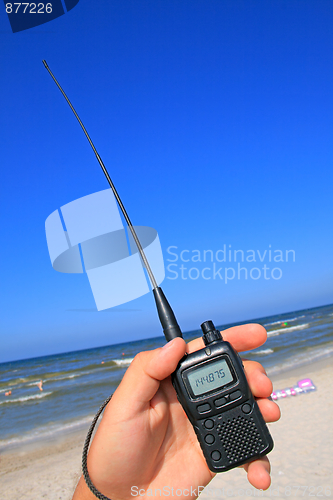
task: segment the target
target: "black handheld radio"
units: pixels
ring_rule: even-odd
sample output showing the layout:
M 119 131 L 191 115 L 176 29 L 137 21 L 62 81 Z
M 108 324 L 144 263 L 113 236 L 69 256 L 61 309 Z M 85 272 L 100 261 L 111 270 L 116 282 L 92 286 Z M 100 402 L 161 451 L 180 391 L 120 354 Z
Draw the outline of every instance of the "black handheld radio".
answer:
M 212 472 L 223 472 L 265 455 L 273 449 L 273 441 L 256 402 L 253 397 L 247 382 L 241 359 L 229 342 L 223 341 L 221 334 L 215 327 L 212 321 L 206 321 L 201 326 L 205 348 L 185 356 L 180 362 L 172 377 L 177 396 L 194 428 L 207 463 Z
M 177 397 L 194 428 L 209 469 L 214 472 L 223 472 L 265 455 L 273 449 L 273 441 L 255 400 L 248 385 L 241 359 L 230 343 L 223 341 L 221 334 L 215 327 L 212 321 L 206 321 L 201 326 L 203 333 L 203 340 L 206 347 L 183 357 L 172 376 L 172 382 L 177 394 Z M 159 318 L 167 341 L 183 336 L 174 314 L 162 290 L 157 284 L 138 237 L 105 166 L 77 113 L 44 59 L 43 63 L 68 103 L 80 124 L 108 181 L 135 241 L 151 282 Z

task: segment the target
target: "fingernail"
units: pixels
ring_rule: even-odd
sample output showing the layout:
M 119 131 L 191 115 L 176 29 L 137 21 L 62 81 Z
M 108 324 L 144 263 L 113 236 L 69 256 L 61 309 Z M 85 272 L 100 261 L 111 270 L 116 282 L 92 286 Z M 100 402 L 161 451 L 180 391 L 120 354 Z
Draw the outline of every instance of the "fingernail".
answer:
M 261 372 L 260 373 L 260 378 L 263 382 L 265 379 L 265 382 L 268 378 L 267 375 Z
M 166 350 L 172 346 L 173 342 L 175 339 L 171 339 L 173 340 L 167 342 L 162 348 L 164 350 Z

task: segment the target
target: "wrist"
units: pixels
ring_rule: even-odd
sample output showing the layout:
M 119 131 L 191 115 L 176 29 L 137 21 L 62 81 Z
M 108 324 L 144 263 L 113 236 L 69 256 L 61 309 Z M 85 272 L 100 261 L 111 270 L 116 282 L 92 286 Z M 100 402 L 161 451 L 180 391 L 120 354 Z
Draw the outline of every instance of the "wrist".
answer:
M 96 496 L 91 492 L 84 480 L 84 479 L 82 475 L 76 487 L 72 500 L 96 500 Z

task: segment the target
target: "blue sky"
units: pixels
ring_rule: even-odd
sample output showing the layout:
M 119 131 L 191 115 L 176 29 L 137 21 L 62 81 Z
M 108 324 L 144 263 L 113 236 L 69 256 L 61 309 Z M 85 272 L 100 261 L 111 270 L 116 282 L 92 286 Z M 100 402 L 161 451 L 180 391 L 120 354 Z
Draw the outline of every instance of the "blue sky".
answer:
M 45 59 L 76 107 L 110 173 L 134 224 L 152 226 L 158 231 L 167 268 L 175 258 L 167 251 L 171 245 L 179 260 L 173 265 L 187 267 L 183 280 L 167 269 L 163 286 L 183 330 L 197 329 L 208 318 L 220 324 L 333 303 L 332 226 L 332 171 L 333 5 L 331 1 L 145 0 L 96 2 L 81 0 L 73 10 L 54 21 L 32 29 L 13 34 L 4 10 L 0 12 L 1 66 L 1 198 L 2 202 L 1 291 L 1 361 L 87 348 L 161 334 L 151 294 L 113 309 L 97 312 L 86 275 L 61 274 L 53 270 L 47 250 L 44 225 L 49 214 L 68 202 L 108 187 L 83 132 L 41 62 Z M 246 262 L 248 274 L 254 266 L 262 270 L 260 279 L 213 279 L 213 266 L 236 269 L 239 262 L 219 263 L 214 256 L 224 248 L 267 251 L 265 261 Z M 186 257 L 204 249 L 213 251 L 214 262 L 181 262 L 180 251 Z M 267 250 L 295 251 L 295 261 L 269 263 Z M 264 279 L 262 266 L 281 269 L 281 279 Z M 199 271 L 199 279 L 189 279 L 188 270 L 194 267 Z M 208 265 L 209 271 L 205 280 L 200 273 Z

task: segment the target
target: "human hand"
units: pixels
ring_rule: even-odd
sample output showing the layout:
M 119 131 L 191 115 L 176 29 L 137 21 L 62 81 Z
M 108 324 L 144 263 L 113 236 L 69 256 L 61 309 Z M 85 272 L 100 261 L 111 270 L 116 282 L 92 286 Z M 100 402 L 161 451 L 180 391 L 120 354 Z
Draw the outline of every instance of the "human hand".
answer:
M 104 412 L 103 417 L 90 448 L 88 458 L 88 467 L 90 478 L 98 490 L 113 500 L 126 500 L 134 497 L 140 490 L 161 490 L 165 487 L 182 490 L 185 494 L 179 499 L 198 496 L 198 487 L 207 485 L 215 475 L 208 468 L 192 426 L 177 399 L 170 376 L 185 352 L 192 352 L 204 347 L 202 339 L 197 339 L 186 345 L 184 339 L 176 338 L 162 348 L 137 354 Z M 267 399 L 272 391 L 272 385 L 261 364 L 251 361 L 244 361 L 245 370 L 251 390 L 257 401 L 262 414 L 266 422 L 276 421 L 280 415 L 279 408 L 274 402 Z M 224 340 L 229 341 L 238 352 L 256 348 L 264 343 L 267 335 L 265 329 L 259 325 L 236 326 L 222 332 Z M 269 460 L 265 457 L 242 466 L 247 472 L 249 481 L 255 488 L 266 489 L 270 486 Z M 81 478 L 72 500 L 92 500 L 96 498 Z

